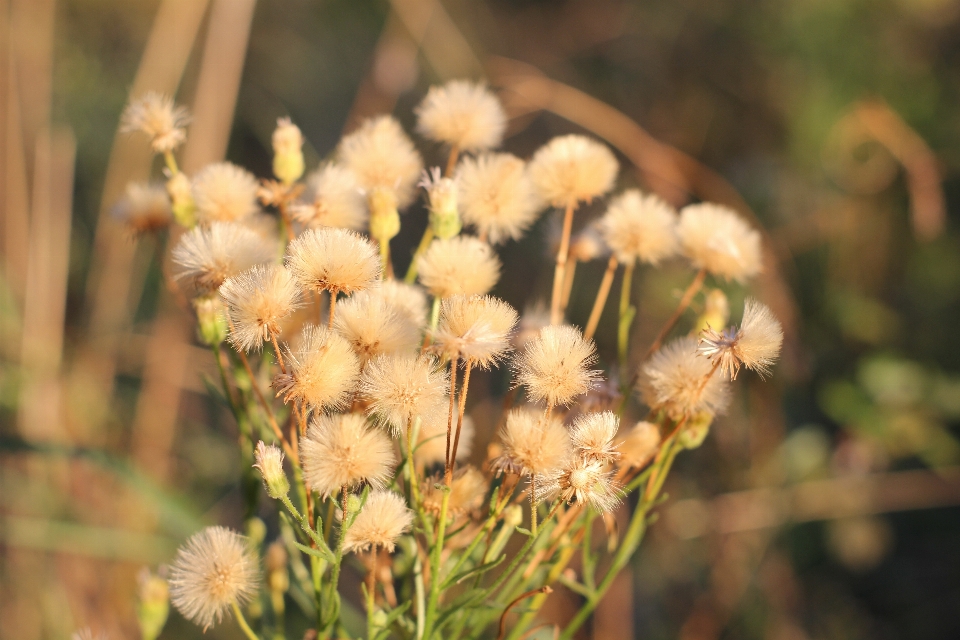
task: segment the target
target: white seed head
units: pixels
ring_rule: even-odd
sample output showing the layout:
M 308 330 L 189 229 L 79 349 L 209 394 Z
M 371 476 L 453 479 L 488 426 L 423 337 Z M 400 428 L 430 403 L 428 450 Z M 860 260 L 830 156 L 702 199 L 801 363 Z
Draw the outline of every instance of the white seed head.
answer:
M 676 233 L 677 215 L 674 209 L 655 195 L 644 195 L 639 190 L 631 189 L 620 195 L 611 202 L 606 213 L 600 221 L 600 230 L 606 243 L 613 251 L 620 263 L 631 264 L 636 260 L 655 265 L 677 253 L 679 244 Z
M 719 367 L 720 371 L 732 380 L 736 378 L 741 365 L 755 371 L 762 377 L 769 375 L 772 366 L 779 355 L 783 339 L 782 327 L 768 307 L 753 299 L 747 299 L 740 329 L 732 328 L 719 332 L 709 327 L 702 332 L 699 344 L 699 352 Z
M 501 264 L 495 253 L 488 244 L 470 236 L 459 236 L 444 240 L 435 240 L 418 259 L 418 269 L 420 282 L 434 297 L 445 298 L 458 294 L 471 295 L 480 295 L 488 293 L 499 280 Z
M 572 134 L 554 138 L 536 152 L 530 162 L 529 169 L 533 181 L 542 199 L 558 207 L 572 206 L 584 201 L 588 202 L 606 193 L 613 187 L 618 171 L 618 163 L 611 151 L 603 144 L 581 135 Z
M 536 499 L 541 500 L 551 498 L 557 495 L 567 503 L 575 502 L 588 505 L 598 512 L 605 513 L 614 510 L 622 500 L 622 491 L 612 479 L 612 474 L 603 462 L 574 456 L 566 467 L 559 472 L 544 479 Z
M 301 292 L 288 270 L 278 265 L 258 265 L 226 280 L 219 289 L 220 295 L 226 305 L 228 316 L 232 324 L 228 338 L 236 348 L 248 351 L 261 348 L 264 341 L 280 333 L 280 322 L 300 306 Z
M 362 483 L 370 484 L 374 489 L 384 489 L 390 481 L 396 462 L 392 441 L 379 430 L 368 428 L 364 416 L 357 414 L 318 416 L 311 421 L 306 438 L 302 440 L 300 452 L 305 482 L 309 488 L 326 498 L 337 493 L 344 487 L 351 489 Z
M 152 149 L 156 153 L 164 153 L 172 151 L 186 140 L 185 126 L 190 122 L 189 113 L 184 107 L 176 105 L 171 97 L 151 91 L 130 102 L 122 114 L 120 131 L 124 133 L 138 131 L 150 136 Z
M 173 219 L 171 200 L 165 186 L 161 184 L 138 182 L 131 182 L 126 186 L 124 195 L 111 210 L 114 216 L 131 230 L 135 235 L 163 229 L 169 226 Z
M 363 365 L 376 356 L 381 354 L 404 353 L 411 353 L 420 345 L 420 336 L 419 327 L 415 325 L 404 311 L 393 304 L 381 292 L 380 288 L 372 288 L 358 293 L 347 299 L 336 303 L 334 329 L 349 342 Z
M 272 239 L 266 240 L 242 224 L 228 222 L 214 222 L 207 226 L 198 226 L 182 235 L 171 253 L 174 266 L 174 276 L 179 280 L 189 282 L 202 294 L 216 290 L 228 279 L 256 265 L 274 261 L 276 254 L 276 244 Z
M 255 461 L 254 468 L 258 469 L 264 481 L 268 494 L 275 499 L 280 499 L 289 493 L 290 485 L 283 468 L 283 454 L 279 447 L 272 445 L 266 445 L 263 441 L 259 441 L 255 451 Z
M 568 325 L 553 325 L 542 328 L 539 336 L 528 343 L 515 362 L 516 384 L 525 387 L 530 398 L 535 401 L 543 401 L 550 407 L 561 405 L 565 406 L 591 389 L 600 378 L 600 372 L 591 368 L 597 359 L 593 341 L 584 339 L 579 329 Z
M 221 162 L 208 165 L 193 178 L 192 189 L 198 220 L 202 223 L 209 223 L 215 221 L 238 221 L 258 212 L 257 195 L 259 186 L 254 176 L 244 169 L 228 162 Z
M 352 229 L 360 232 L 367 226 L 368 214 L 361 187 L 354 173 L 348 169 L 334 162 L 329 162 L 307 176 L 303 202 L 291 206 L 291 214 L 297 220 L 311 227 L 334 227 Z
M 500 360 L 510 350 L 510 337 L 517 320 L 517 313 L 510 305 L 492 296 L 470 296 L 457 295 L 443 299 L 438 327 L 434 335 L 434 349 L 449 359 L 459 358 L 482 368 L 488 368 Z
M 448 502 L 448 512 L 449 516 L 473 512 L 482 505 L 488 489 L 488 483 L 483 474 L 473 466 L 466 466 L 458 469 L 452 480 Z M 423 507 L 434 514 L 439 514 L 442 508 L 443 490 L 436 488 L 442 481 L 437 478 L 428 478 L 422 485 Z
M 687 336 L 668 343 L 655 353 L 642 365 L 641 374 L 638 384 L 645 401 L 651 408 L 664 410 L 672 419 L 677 420 L 685 416 L 689 417 L 704 410 L 717 415 L 725 409 L 729 401 L 728 383 L 719 375 L 713 375 L 713 366 L 709 360 L 699 356 L 696 338 Z
M 429 139 L 445 143 L 462 151 L 471 151 L 496 147 L 501 143 L 506 124 L 506 117 L 499 101 L 484 85 L 462 80 L 452 80 L 444 85 L 431 87 L 426 96 L 416 110 L 419 132 Z
M 571 238 L 569 253 L 570 258 L 583 262 L 588 262 L 598 258 L 603 257 L 609 254 L 610 250 L 603 238 L 599 229 L 599 220 L 595 219 L 578 233 Z M 559 243 L 559 235 L 557 240 Z
M 361 186 L 369 192 L 379 189 L 387 190 L 395 194 L 398 207 L 403 208 L 413 200 L 416 184 L 423 169 L 422 159 L 398 122 L 392 116 L 380 116 L 367 120 L 355 131 L 343 138 L 338 149 L 339 161 L 355 174 Z
M 338 334 L 323 327 L 310 324 L 305 326 L 295 347 L 287 350 L 288 373 L 277 376 L 274 385 L 278 396 L 283 396 L 285 402 L 295 400 L 306 404 L 319 411 L 341 409 L 348 405 L 356 388 L 360 372 L 360 363 L 350 344 Z
M 381 282 L 379 290 L 381 295 L 399 312 L 403 314 L 416 326 L 421 329 L 427 325 L 428 307 L 426 292 L 420 286 L 409 284 L 393 279 L 389 279 Z
M 449 414 L 447 401 L 435 407 L 423 420 L 414 454 L 414 458 L 417 464 L 427 466 L 444 463 L 446 458 L 446 432 Z M 475 435 L 475 425 L 470 415 L 464 415 L 456 456 L 457 461 L 467 460 L 470 456 Z M 451 448 L 455 436 L 457 416 L 455 408 L 452 423 Z
M 344 543 L 344 552 L 359 552 L 378 547 L 393 553 L 398 538 L 412 527 L 414 514 L 406 505 L 404 498 L 395 492 L 383 490 L 371 491 L 353 523 L 346 532 Z
M 391 429 L 395 437 L 401 437 L 415 417 L 425 417 L 439 405 L 446 406 L 447 392 L 449 382 L 445 369 L 438 369 L 437 363 L 430 357 L 407 354 L 380 355 L 366 365 L 360 383 L 360 393 L 369 403 L 368 410 L 378 421 Z
M 510 239 L 518 240 L 534 222 L 544 206 L 530 177 L 524 161 L 508 153 L 486 153 L 475 158 L 466 157 L 458 165 L 455 176 L 458 185 L 461 213 L 464 221 L 472 225 L 493 244 Z
M 170 569 L 169 585 L 171 602 L 183 616 L 206 629 L 221 621 L 234 602 L 241 606 L 250 600 L 256 592 L 259 574 L 258 560 L 250 549 L 248 540 L 243 536 L 227 528 L 215 526 L 205 529 L 195 534 L 179 549 Z
M 350 294 L 367 288 L 380 279 L 381 262 L 376 248 L 367 239 L 352 231 L 344 229 L 326 227 L 307 230 L 289 244 L 285 261 L 286 266 L 304 289 L 317 291 Z
M 619 444 L 619 451 L 621 455 L 621 466 L 638 468 L 643 466 L 655 456 L 660 446 L 661 436 L 659 428 L 656 424 L 645 421 L 639 421 Z
M 619 425 L 619 419 L 612 411 L 582 414 L 574 420 L 570 435 L 573 446 L 577 454 L 585 459 L 606 464 L 615 460 L 621 456 L 617 450 L 617 445 L 614 441 Z
M 544 412 L 527 409 L 513 409 L 508 415 L 504 426 L 499 434 L 503 452 L 493 463 L 493 467 L 500 471 L 526 475 L 549 475 L 557 472 L 567 464 L 572 453 L 570 437 L 566 428 L 559 419 L 545 416 Z
M 696 268 L 702 268 L 719 277 L 744 282 L 760 273 L 762 269 L 762 257 L 760 235 L 732 210 L 721 205 L 703 203 L 687 206 L 681 210 L 677 230 L 683 252 Z

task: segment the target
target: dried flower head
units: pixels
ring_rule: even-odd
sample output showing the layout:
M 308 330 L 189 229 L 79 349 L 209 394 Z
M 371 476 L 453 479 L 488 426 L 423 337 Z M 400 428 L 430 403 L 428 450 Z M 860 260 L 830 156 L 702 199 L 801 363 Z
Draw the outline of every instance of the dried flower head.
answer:
M 364 482 L 376 489 L 383 489 L 389 483 L 396 461 L 392 442 L 384 433 L 367 427 L 364 416 L 359 414 L 317 416 L 311 422 L 305 439 L 301 441 L 300 453 L 305 482 L 309 488 L 319 493 L 324 498 L 337 493 L 342 487 L 353 488 Z
M 412 526 L 414 514 L 407 506 L 403 497 L 393 491 L 377 490 L 369 494 L 362 508 L 352 524 L 347 530 L 344 540 L 344 552 L 359 552 L 378 547 L 384 548 L 389 552 L 394 552 L 396 540 Z
M 417 128 L 426 138 L 443 143 L 462 151 L 470 151 L 496 147 L 501 143 L 506 124 L 506 117 L 499 101 L 484 85 L 463 80 L 452 80 L 444 85 L 431 87 L 426 96 L 417 109 L 418 123 Z
M 377 355 L 406 352 L 413 352 L 420 344 L 419 328 L 412 322 L 404 311 L 391 303 L 381 292 L 378 287 L 360 292 L 336 305 L 334 327 L 351 345 L 363 365 Z
M 618 163 L 611 151 L 603 144 L 581 135 L 572 134 L 553 138 L 536 152 L 530 162 L 529 169 L 532 179 L 542 198 L 557 207 L 572 206 L 581 201 L 588 202 L 606 193 L 613 187 L 618 171 Z
M 463 219 L 467 223 L 472 225 L 493 244 L 510 239 L 518 240 L 534 222 L 543 208 L 543 204 L 529 175 L 524 161 L 508 153 L 486 153 L 475 158 L 465 157 L 458 166 L 455 177 L 459 188 L 459 197 Z
M 300 305 L 301 293 L 290 273 L 280 265 L 258 265 L 226 280 L 218 290 L 226 305 L 231 325 L 229 340 L 236 348 L 248 351 L 261 348 L 264 341 L 280 333 L 280 322 Z
M 409 284 L 393 279 L 381 281 L 379 289 L 381 295 L 399 312 L 406 316 L 413 324 L 419 328 L 425 327 L 427 323 L 428 307 L 426 292 L 420 286 Z
M 646 195 L 635 189 L 631 189 L 621 194 L 611 202 L 606 213 L 600 221 L 600 230 L 605 241 L 621 263 L 631 264 L 636 260 L 655 265 L 677 252 L 679 243 L 676 235 L 677 215 L 674 209 L 654 194 Z
M 289 493 L 290 485 L 283 468 L 283 454 L 279 447 L 272 445 L 266 445 L 263 441 L 259 441 L 255 450 L 255 461 L 254 468 L 258 469 L 263 479 L 268 495 L 275 499 L 280 499 Z
M 603 462 L 574 456 L 568 465 L 558 473 L 544 479 L 542 486 L 538 491 L 537 499 L 542 500 L 558 496 L 564 501 L 569 503 L 574 502 L 588 505 L 598 512 L 604 513 L 614 510 L 622 500 L 622 490 L 613 480 L 612 474 Z
M 597 360 L 594 343 L 590 340 L 584 340 L 579 329 L 568 325 L 553 325 L 542 328 L 539 336 L 528 343 L 515 362 L 516 384 L 525 387 L 530 398 L 535 401 L 544 401 L 548 406 L 567 405 L 575 398 L 585 393 L 594 386 L 600 377 L 600 373 L 590 368 Z
M 458 358 L 482 368 L 489 368 L 507 353 L 510 348 L 510 335 L 517 321 L 517 313 L 510 305 L 492 296 L 468 296 L 458 295 L 443 299 L 438 327 L 434 335 L 434 349 L 449 359 Z
M 170 152 L 183 143 L 186 138 L 185 126 L 190 122 L 189 112 L 183 107 L 176 105 L 171 97 L 151 91 L 130 102 L 122 114 L 120 131 L 125 133 L 139 131 L 150 137 L 152 149 L 156 153 Z
M 668 343 L 650 357 L 642 367 L 639 386 L 644 399 L 651 408 L 664 410 L 672 419 L 677 420 L 705 410 L 717 415 L 726 408 L 729 399 L 728 384 L 722 377 L 714 374 L 714 368 L 708 359 L 699 357 L 696 338 L 687 336 Z
M 71 636 L 71 640 L 108 640 L 108 636 L 104 633 L 97 633 L 88 628 L 84 628 L 74 632 Z
M 731 327 L 720 333 L 709 327 L 702 332 L 699 344 L 699 351 L 732 380 L 736 379 L 741 365 L 756 372 L 762 377 L 768 375 L 779 354 L 782 345 L 783 335 L 781 325 L 767 306 L 753 299 L 747 299 L 740 329 Z
M 624 467 L 633 467 L 638 468 L 643 466 L 655 456 L 660 446 L 661 436 L 659 428 L 656 424 L 645 421 L 639 421 L 619 444 L 619 451 L 621 455 L 620 464 Z
M 585 459 L 606 464 L 615 460 L 621 456 L 617 450 L 617 445 L 614 441 L 619 425 L 619 419 L 611 410 L 602 412 L 581 414 L 574 422 L 570 435 L 572 443 L 576 452 Z
M 677 230 L 683 252 L 696 268 L 703 268 L 715 275 L 730 280 L 744 282 L 762 271 L 762 260 L 760 235 L 732 210 L 721 205 L 703 203 L 687 206 L 681 210 Z
M 360 393 L 369 403 L 367 411 L 391 429 L 395 437 L 400 437 L 416 417 L 423 417 L 440 405 L 446 406 L 448 378 L 444 369 L 438 369 L 437 364 L 432 358 L 410 354 L 381 355 L 370 361 L 365 368 L 360 383 Z
M 228 222 L 214 222 L 208 226 L 195 228 L 183 234 L 172 252 L 172 260 L 175 266 L 174 275 L 178 280 L 188 281 L 202 294 L 216 290 L 228 279 L 258 264 L 271 262 L 276 254 L 275 242 L 264 239 L 244 225 Z
M 488 244 L 470 236 L 459 236 L 444 240 L 435 240 L 418 259 L 419 278 L 424 287 L 435 297 L 444 298 L 458 294 L 471 295 L 480 295 L 488 293 L 499 279 L 501 264 L 496 255 Z
M 284 184 L 289 185 L 295 182 L 302 176 L 304 169 L 304 160 L 302 151 L 303 137 L 300 129 L 288 118 L 278 118 L 277 126 L 272 135 L 272 145 L 274 153 L 273 166 L 274 175 Z
M 503 449 L 501 456 L 494 460 L 492 467 L 500 471 L 524 475 L 549 475 L 561 469 L 567 464 L 572 452 L 570 439 L 567 429 L 560 420 L 541 412 L 528 409 L 512 409 L 508 415 L 504 426 L 499 433 Z
M 351 229 L 359 231 L 365 228 L 367 224 L 368 214 L 361 187 L 354 173 L 341 165 L 329 162 L 308 175 L 304 194 L 305 202 L 296 204 L 291 207 L 291 214 L 297 220 L 311 227 L 334 227 Z
M 114 216 L 129 228 L 133 233 L 137 235 L 167 228 L 173 220 L 173 215 L 171 201 L 165 186 L 161 184 L 131 182 L 126 186 L 124 195 L 111 210 Z
M 355 131 L 343 138 L 338 149 L 339 160 L 356 175 L 361 186 L 368 191 L 383 189 L 395 194 L 398 207 L 403 208 L 413 200 L 415 186 L 423 169 L 422 159 L 398 122 L 392 116 L 380 116 L 367 120 Z
M 285 403 L 294 400 L 306 404 L 317 410 L 343 409 L 347 406 L 356 387 L 360 372 L 360 363 L 350 344 L 338 334 L 323 327 L 310 324 L 304 327 L 297 345 L 287 351 L 288 373 L 278 375 L 273 384 L 278 396 L 283 396 Z
M 307 230 L 290 243 L 285 261 L 287 267 L 304 289 L 318 291 L 325 290 L 335 295 L 341 293 L 348 295 L 366 288 L 380 279 L 381 262 L 375 247 L 363 237 L 350 230 L 329 227 Z
M 451 516 L 459 514 L 469 513 L 477 509 L 482 505 L 488 489 L 488 483 L 483 474 L 473 466 L 466 466 L 459 469 L 453 476 L 448 501 L 448 512 Z M 424 509 L 437 514 L 441 511 L 444 490 L 436 488 L 440 482 L 438 478 L 428 478 L 423 484 L 422 489 Z
M 257 202 L 258 184 L 254 176 L 244 169 L 229 162 L 221 162 L 208 165 L 193 178 L 192 190 L 198 218 L 201 223 L 209 223 L 215 221 L 238 221 L 259 211 Z
M 258 561 L 245 537 L 227 528 L 216 526 L 206 528 L 190 537 L 178 551 L 170 569 L 169 581 L 171 602 L 183 616 L 206 629 L 222 621 L 225 612 L 235 603 L 242 605 L 251 599 L 256 592 L 259 573 Z
M 418 442 L 414 452 L 414 459 L 417 464 L 427 466 L 444 463 L 446 459 L 446 431 L 448 420 L 448 406 L 445 402 L 442 406 L 437 406 L 429 415 L 425 416 L 419 432 Z M 465 415 L 461 427 L 460 438 L 456 454 L 456 461 L 468 460 L 472 452 L 472 448 L 475 435 L 475 425 L 470 415 Z M 453 430 L 455 431 L 457 417 L 454 413 L 453 422 Z
M 604 241 L 599 228 L 598 220 L 594 220 L 571 238 L 569 253 L 571 259 L 583 262 L 588 262 L 609 254 L 610 250 Z M 559 234 L 556 241 L 559 242 Z M 555 250 L 556 246 L 552 249 Z

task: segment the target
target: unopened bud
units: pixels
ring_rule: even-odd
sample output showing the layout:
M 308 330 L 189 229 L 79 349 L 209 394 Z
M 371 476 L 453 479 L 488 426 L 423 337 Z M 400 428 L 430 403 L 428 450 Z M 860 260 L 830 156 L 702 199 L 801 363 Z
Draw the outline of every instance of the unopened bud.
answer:
M 698 319 L 695 328 L 695 335 L 699 335 L 700 332 L 709 327 L 717 331 L 721 331 L 727 325 L 730 315 L 730 311 L 728 299 L 722 290 L 718 289 L 712 289 L 706 294 L 705 301 L 705 307 L 703 312 Z
M 285 185 L 294 184 L 304 173 L 304 159 L 302 151 L 303 139 L 300 129 L 287 118 L 280 118 L 272 137 L 272 144 L 274 152 L 273 167 L 274 175 Z
M 708 434 L 714 415 L 708 411 L 702 411 L 694 416 L 678 435 L 678 442 L 686 449 L 695 449 L 702 445 L 703 442 Z
M 193 305 L 197 316 L 198 326 L 198 337 L 203 344 L 214 347 L 220 344 L 226 339 L 227 331 L 227 326 L 222 302 L 218 295 L 214 294 L 201 296 L 193 300 Z
M 160 634 L 168 617 L 169 609 L 169 588 L 166 580 L 144 568 L 138 575 L 138 599 L 136 612 L 142 638 L 146 640 L 155 640 Z
M 167 180 L 166 187 L 172 203 L 172 210 L 174 217 L 178 223 L 187 228 L 193 228 L 196 224 L 195 214 L 196 208 L 193 197 L 189 178 L 183 172 L 178 172 Z
M 347 511 L 348 515 L 353 515 L 359 512 L 361 507 L 361 497 L 354 494 L 349 494 L 346 504 Z
M 523 521 L 523 509 L 518 505 L 511 505 L 504 510 L 503 515 L 505 527 L 515 527 L 520 525 Z
M 275 594 L 283 594 L 289 589 L 289 580 L 287 568 L 288 555 L 285 546 L 281 540 L 277 540 L 268 546 L 265 558 L 265 566 L 267 570 L 267 584 L 270 591 Z
M 261 440 L 257 445 L 255 453 L 256 462 L 253 466 L 259 470 L 263 478 L 268 495 L 275 499 L 281 499 L 288 494 L 290 487 L 288 479 L 283 468 L 283 454 L 279 447 L 272 445 L 267 445 Z
M 397 235 L 400 229 L 400 220 L 395 193 L 391 190 L 380 188 L 374 188 L 369 195 L 370 220 L 369 225 L 370 236 L 379 242 L 387 242 Z
M 462 225 L 458 209 L 457 186 L 451 178 L 441 178 L 438 170 L 431 180 L 425 180 L 424 183 L 428 191 L 429 199 L 429 223 L 435 236 L 441 239 L 449 239 L 460 233 Z

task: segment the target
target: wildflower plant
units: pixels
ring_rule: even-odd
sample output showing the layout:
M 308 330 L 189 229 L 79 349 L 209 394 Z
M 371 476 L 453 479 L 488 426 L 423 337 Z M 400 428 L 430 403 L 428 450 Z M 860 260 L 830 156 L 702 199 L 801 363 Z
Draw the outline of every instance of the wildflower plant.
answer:
M 219 370 L 222 397 L 239 428 L 247 532 L 211 527 L 193 535 L 172 560 L 167 577 L 170 602 L 182 615 L 206 629 L 232 617 L 248 638 L 284 638 L 287 600 L 301 608 L 318 638 L 435 638 L 526 637 L 550 591 L 564 585 L 580 598 L 578 611 L 558 635 L 568 639 L 582 626 L 641 543 L 676 455 L 700 444 L 731 398 L 731 385 L 743 368 L 768 376 L 779 354 L 783 333 L 770 308 L 748 299 L 740 327 L 725 328 L 730 305 L 719 289 L 710 290 L 693 333 L 667 338 L 708 277 L 743 284 L 762 270 L 760 234 L 732 210 L 703 202 L 677 211 L 658 197 L 631 188 L 609 198 L 604 215 L 572 234 L 579 206 L 606 196 L 617 184 L 618 160 L 603 142 L 578 134 L 551 139 L 528 161 L 500 150 L 507 118 L 495 94 L 481 84 L 457 81 L 431 89 L 416 112 L 426 148 L 442 148 L 446 168 L 425 172 L 420 152 L 397 120 L 387 114 L 368 120 L 338 143 L 330 162 L 307 172 L 299 127 L 282 118 L 273 137 L 273 177 L 260 179 L 230 162 L 211 164 L 189 177 L 179 171 L 174 153 L 187 136 L 188 114 L 167 97 L 150 94 L 130 104 L 122 127 L 145 133 L 166 164 L 166 187 L 132 185 L 118 212 L 136 235 L 175 225 L 184 226 L 171 250 L 174 282 L 193 302 L 199 341 L 210 348 Z M 496 246 L 524 235 L 548 206 L 558 208 L 562 226 L 549 301 L 523 316 L 493 293 L 504 271 Z M 695 272 L 675 311 L 638 362 L 630 364 L 633 271 L 685 259 Z M 504 407 L 484 460 L 473 443 L 479 422 L 468 410 L 478 392 L 470 384 L 473 370 L 498 369 L 513 379 L 506 397 L 485 405 Z M 568 263 L 606 258 L 607 267 L 588 318 L 567 317 L 566 301 L 577 282 Z M 389 246 L 418 193 L 424 200 L 428 227 L 402 279 Z M 624 267 L 614 363 L 603 361 L 593 342 L 618 267 Z M 593 524 L 619 508 L 630 511 L 627 528 L 600 545 Z M 142 626 L 158 634 L 167 611 L 144 596 Z M 263 529 L 260 486 L 280 514 Z M 345 569 L 365 574 L 360 594 L 340 583 Z M 166 593 L 162 577 L 151 575 L 152 593 Z

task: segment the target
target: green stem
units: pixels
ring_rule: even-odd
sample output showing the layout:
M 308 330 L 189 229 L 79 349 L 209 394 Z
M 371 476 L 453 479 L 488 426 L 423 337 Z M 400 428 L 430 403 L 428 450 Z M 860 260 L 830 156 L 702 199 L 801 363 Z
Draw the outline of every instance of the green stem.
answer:
M 632 278 L 635 262 L 625 264 L 625 269 L 622 284 L 619 312 L 618 339 L 618 361 L 621 368 L 621 373 L 624 373 L 627 362 L 630 327 L 632 323 L 636 309 L 630 305 L 630 301 L 632 285 Z M 625 380 L 627 376 L 622 376 Z
M 431 582 L 426 610 L 425 623 L 423 638 L 431 639 L 436 620 L 440 593 L 441 579 L 440 580 L 441 563 L 450 493 L 449 486 L 445 486 L 439 516 L 437 536 L 431 552 Z
M 172 151 L 164 151 L 164 157 L 165 163 L 170 172 L 172 176 L 176 175 L 180 172 L 175 158 Z
M 414 283 L 416 279 L 418 271 L 418 258 L 427 250 L 434 237 L 432 225 L 428 225 L 415 252 L 404 278 L 404 282 L 408 284 Z
M 251 628 L 245 619 L 240 608 L 235 600 L 231 602 L 232 609 L 239 625 L 247 637 L 251 640 L 260 640 Z

